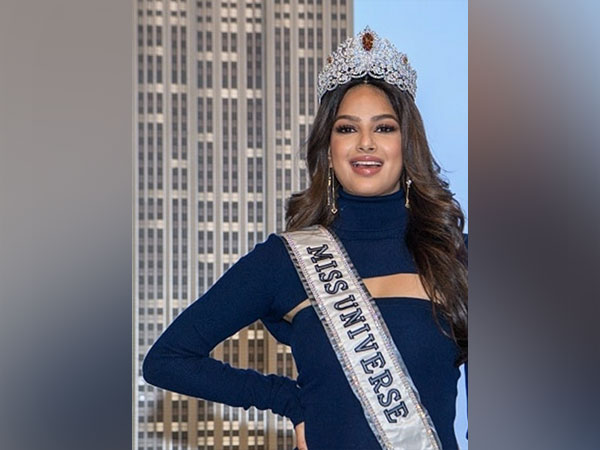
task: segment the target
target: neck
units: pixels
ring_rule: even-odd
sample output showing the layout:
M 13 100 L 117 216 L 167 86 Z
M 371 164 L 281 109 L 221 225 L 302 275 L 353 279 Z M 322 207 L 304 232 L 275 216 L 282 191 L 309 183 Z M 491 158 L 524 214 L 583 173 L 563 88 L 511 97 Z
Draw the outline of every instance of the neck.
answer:
M 404 234 L 408 218 L 408 211 L 404 204 L 405 200 L 404 193 L 402 189 L 394 193 L 381 196 L 364 197 L 348 193 L 340 187 L 338 201 L 338 211 L 337 216 L 332 225 L 336 232 L 342 232 L 346 231 L 359 232 L 393 234 Z

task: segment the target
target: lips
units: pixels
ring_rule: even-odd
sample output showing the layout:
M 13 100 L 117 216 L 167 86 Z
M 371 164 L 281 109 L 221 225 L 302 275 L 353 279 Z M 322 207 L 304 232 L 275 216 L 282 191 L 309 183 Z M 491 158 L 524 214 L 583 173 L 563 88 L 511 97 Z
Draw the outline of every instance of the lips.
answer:
M 383 161 L 379 158 L 372 156 L 360 156 L 362 157 L 357 157 L 350 160 L 351 165 L 357 168 L 364 167 L 371 168 L 380 167 L 383 165 Z
M 374 175 L 380 171 L 384 161 L 377 157 L 368 155 L 364 155 L 357 157 L 351 159 L 350 162 L 353 172 L 361 176 L 369 177 Z

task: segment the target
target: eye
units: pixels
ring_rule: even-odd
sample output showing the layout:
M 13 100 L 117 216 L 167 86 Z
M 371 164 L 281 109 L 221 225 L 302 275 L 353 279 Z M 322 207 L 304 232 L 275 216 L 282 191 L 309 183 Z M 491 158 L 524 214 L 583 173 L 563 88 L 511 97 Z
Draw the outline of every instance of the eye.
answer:
M 352 125 L 343 124 L 345 125 L 340 125 L 336 127 L 336 132 L 344 134 L 346 133 L 350 133 L 354 131 L 354 127 L 350 126 Z
M 385 124 L 381 124 L 376 127 L 376 131 L 385 133 L 389 133 L 393 132 L 397 130 L 397 128 L 395 125 Z

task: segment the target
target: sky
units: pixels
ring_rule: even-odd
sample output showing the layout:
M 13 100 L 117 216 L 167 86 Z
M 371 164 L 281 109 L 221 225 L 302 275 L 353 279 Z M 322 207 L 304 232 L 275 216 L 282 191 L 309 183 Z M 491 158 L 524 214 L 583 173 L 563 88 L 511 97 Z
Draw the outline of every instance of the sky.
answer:
M 442 168 L 442 174 L 450 181 L 450 188 L 461 205 L 466 217 L 468 217 L 468 2 L 464 0 L 354 0 L 354 35 L 368 25 L 379 35 L 388 39 L 402 52 L 407 55 L 413 68 L 417 71 L 417 88 L 416 103 L 422 115 L 430 147 L 435 158 Z M 467 424 L 465 383 L 463 375 L 458 384 L 459 392 L 455 425 L 456 435 L 461 449 L 469 448 L 465 436 Z

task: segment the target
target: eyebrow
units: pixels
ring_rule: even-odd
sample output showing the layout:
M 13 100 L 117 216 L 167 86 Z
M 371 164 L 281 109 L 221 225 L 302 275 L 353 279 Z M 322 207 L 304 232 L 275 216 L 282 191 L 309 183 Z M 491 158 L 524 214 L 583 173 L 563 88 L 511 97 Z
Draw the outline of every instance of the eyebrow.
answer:
M 396 116 L 392 114 L 386 114 L 388 113 L 384 114 L 378 115 L 371 117 L 371 122 L 375 122 L 384 119 L 392 119 L 399 123 L 399 122 Z M 361 120 L 358 116 L 346 115 L 340 115 L 336 117 L 334 122 L 341 119 L 346 119 L 355 122 L 361 122 Z

